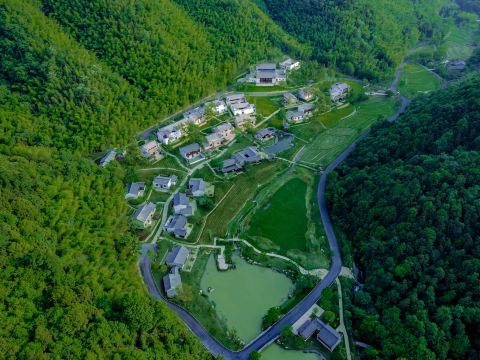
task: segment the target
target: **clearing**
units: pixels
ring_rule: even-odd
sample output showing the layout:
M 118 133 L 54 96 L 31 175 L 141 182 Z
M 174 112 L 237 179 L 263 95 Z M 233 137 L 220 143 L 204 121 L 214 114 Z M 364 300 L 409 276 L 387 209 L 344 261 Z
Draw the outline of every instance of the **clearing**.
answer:
M 413 97 L 419 93 L 425 93 L 437 90 L 440 88 L 441 82 L 437 77 L 422 66 L 409 63 L 405 65 L 399 84 L 399 90 L 401 94 L 409 98 Z

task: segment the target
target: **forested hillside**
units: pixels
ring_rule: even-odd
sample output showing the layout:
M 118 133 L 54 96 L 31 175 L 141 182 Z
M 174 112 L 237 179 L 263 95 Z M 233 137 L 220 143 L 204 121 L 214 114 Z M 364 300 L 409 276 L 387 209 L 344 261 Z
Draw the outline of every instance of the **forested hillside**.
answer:
M 300 52 L 300 46 L 258 11 L 254 12 L 252 8 L 239 1 L 222 2 L 222 6 L 216 6 L 216 1 L 188 2 L 188 8 L 198 5 L 190 14 L 171 0 L 149 0 L 133 3 L 127 0 L 105 1 L 96 0 L 92 1 L 42 0 L 44 13 L 55 19 L 84 46 L 93 52 L 138 89 L 141 97 L 157 107 L 159 114 L 166 114 L 224 87 L 242 68 L 261 60 L 281 56 L 283 52 Z
M 163 304 L 152 300 L 143 291 L 136 264 L 136 239 L 129 234 L 124 219 L 123 183 L 117 171 L 109 172 L 85 160 L 67 155 L 58 157 L 46 149 L 18 147 L 8 148 L 2 144 L 0 151 L 0 289 L 0 351 L 4 359 L 34 359 L 129 358 L 204 359 L 209 358 L 199 343 Z
M 385 0 L 370 1 L 366 0 L 345 1 L 319 0 L 256 0 L 260 7 L 266 10 L 275 21 L 290 34 L 313 48 L 313 58 L 329 66 L 337 67 L 346 74 L 368 79 L 382 79 L 391 75 L 407 51 L 421 36 L 432 37 L 439 37 L 441 18 L 437 15 L 444 1 L 440 0 L 431 1 L 427 0 L 418 1 L 404 0 L 395 1 Z
M 478 74 L 461 83 L 431 95 L 418 98 L 395 124 L 385 124 L 374 129 L 370 137 L 363 141 L 348 160 L 329 180 L 329 206 L 333 214 L 334 222 L 353 248 L 356 262 L 364 274 L 364 288 L 355 295 L 353 313 L 354 337 L 374 346 L 368 350 L 369 358 L 396 359 L 476 359 L 480 351 L 480 236 L 480 78 Z

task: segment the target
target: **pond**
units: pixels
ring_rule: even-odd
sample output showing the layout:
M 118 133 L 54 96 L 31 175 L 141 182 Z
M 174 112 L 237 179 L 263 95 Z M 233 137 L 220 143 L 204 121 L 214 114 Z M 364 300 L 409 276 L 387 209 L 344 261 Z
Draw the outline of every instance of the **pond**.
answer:
M 261 359 L 264 360 L 322 360 L 326 358 L 318 354 L 312 353 L 307 353 L 300 351 L 290 350 L 286 350 L 280 346 L 275 343 L 273 343 L 264 350 L 261 354 Z
M 236 265 L 236 269 L 223 272 L 217 270 L 214 257 L 210 256 L 200 284 L 201 288 L 215 304 L 217 313 L 226 323 L 229 329 L 235 329 L 239 338 L 247 343 L 254 339 L 260 333 L 262 320 L 269 308 L 280 305 L 287 299 L 289 294 L 293 289 L 293 284 L 289 278 L 282 274 L 271 269 L 249 264 L 238 255 L 234 255 L 233 260 Z M 209 287 L 213 288 L 213 292 L 207 293 Z

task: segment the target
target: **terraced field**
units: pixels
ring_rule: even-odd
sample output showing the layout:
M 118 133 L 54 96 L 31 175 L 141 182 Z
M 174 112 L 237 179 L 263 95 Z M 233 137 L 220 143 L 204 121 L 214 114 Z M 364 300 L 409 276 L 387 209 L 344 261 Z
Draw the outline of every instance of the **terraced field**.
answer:
M 471 25 L 462 27 L 454 26 L 452 27 L 451 31 L 445 39 L 446 52 L 448 60 L 456 60 L 461 59 L 465 60 L 469 58 L 473 53 L 474 47 L 473 43 L 476 41 L 480 41 L 480 32 L 478 31 L 478 27 Z

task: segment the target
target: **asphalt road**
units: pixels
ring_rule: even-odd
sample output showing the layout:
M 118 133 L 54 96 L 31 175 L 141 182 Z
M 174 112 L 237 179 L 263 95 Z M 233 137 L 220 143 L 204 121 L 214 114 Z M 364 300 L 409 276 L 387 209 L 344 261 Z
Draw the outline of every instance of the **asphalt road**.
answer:
M 328 174 L 341 164 L 356 147 L 358 143 L 366 137 L 371 131 L 367 130 L 327 167 L 322 173 L 317 192 L 317 199 L 322 221 L 332 254 L 332 262 L 328 273 L 312 290 L 309 294 L 305 297 L 283 317 L 269 328 L 264 331 L 240 351 L 236 352 L 227 349 L 211 336 L 205 328 L 187 311 L 163 297 L 154 280 L 151 272 L 150 259 L 148 255 L 148 250 L 153 249 L 156 245 L 151 243 L 143 245 L 139 264 L 142 275 L 149 292 L 153 298 L 164 301 L 168 307 L 177 313 L 182 320 L 199 339 L 209 352 L 216 357 L 221 356 L 227 360 L 248 360 L 251 351 L 260 351 L 277 339 L 284 328 L 293 324 L 314 304 L 319 300 L 324 289 L 330 286 L 340 274 L 342 266 L 340 250 L 326 205 L 325 192 Z M 409 104 L 410 100 L 402 96 L 400 109 L 388 119 L 391 123 L 396 120 Z M 396 92 L 403 65 L 399 67 L 391 87 Z

